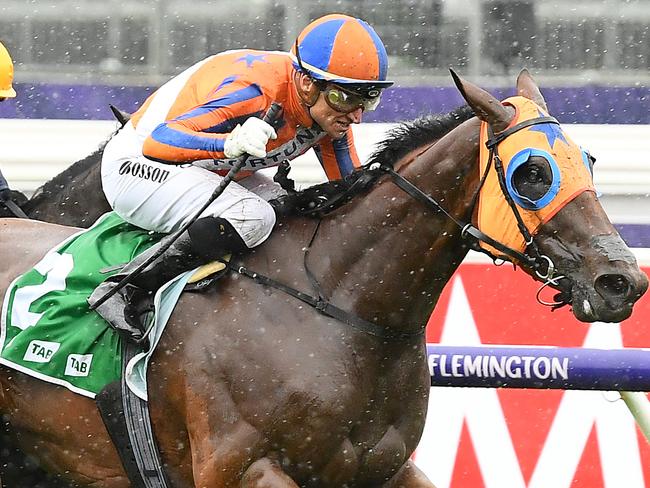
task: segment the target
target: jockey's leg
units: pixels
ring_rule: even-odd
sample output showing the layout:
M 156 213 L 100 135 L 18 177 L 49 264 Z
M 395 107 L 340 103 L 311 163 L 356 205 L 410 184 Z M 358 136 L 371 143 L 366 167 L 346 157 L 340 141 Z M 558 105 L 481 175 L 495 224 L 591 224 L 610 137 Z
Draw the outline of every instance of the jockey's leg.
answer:
M 136 339 L 143 335 L 137 317 L 142 307 L 138 303 L 129 308 L 130 316 L 127 321 L 122 312 L 132 297 L 137 303 L 141 297 L 149 299 L 153 290 L 179 274 L 230 252 L 237 252 L 257 246 L 269 236 L 275 223 L 275 213 L 270 204 L 237 183 L 231 182 L 222 194 L 203 211 L 199 219 L 160 257 L 148 267 L 140 280 L 134 280 L 133 286 L 115 294 L 96 310 L 111 324 Z M 196 167 L 182 167 L 158 163 L 142 157 L 131 159 L 111 159 L 113 139 L 107 148 L 102 165 L 102 183 L 107 199 L 116 213 L 129 222 L 142 228 L 162 233 L 173 233 L 189 221 L 201 208 L 222 180 L 220 176 Z M 109 290 L 115 287 L 115 283 L 159 249 L 161 244 L 152 248 L 129 264 L 117 275 L 101 285 L 89 298 L 89 303 L 94 303 Z M 129 126 L 118 133 L 117 140 Z
M 120 331 L 126 333 L 135 340 L 140 340 L 144 331 L 143 320 L 153 309 L 153 298 L 157 290 L 169 281 L 184 272 L 221 257 L 225 254 L 244 252 L 248 247 L 230 222 L 222 217 L 204 217 L 194 223 L 174 241 L 168 249 L 136 276 L 118 292 L 97 308 L 98 313 L 114 327 Z M 91 305 L 118 285 L 117 283 L 157 252 L 163 246 L 167 245 L 171 237 L 168 236 L 132 260 L 117 273 L 97 287 L 88 300 Z
M 383 488 L 435 488 L 435 486 L 421 470 L 409 459 L 396 474 L 393 478 L 383 485 Z
M 278 462 L 267 458 L 263 458 L 256 461 L 247 469 L 242 478 L 240 488 L 299 488 L 299 485 L 294 482 L 286 473 L 284 473 Z

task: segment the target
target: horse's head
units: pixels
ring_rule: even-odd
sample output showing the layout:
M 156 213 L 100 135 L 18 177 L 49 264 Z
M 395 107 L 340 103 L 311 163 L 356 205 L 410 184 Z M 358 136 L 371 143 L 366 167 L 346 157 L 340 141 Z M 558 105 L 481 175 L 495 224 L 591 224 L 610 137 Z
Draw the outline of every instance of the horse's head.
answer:
M 452 73 L 457 86 L 482 123 L 481 134 L 480 163 L 482 183 L 475 217 L 478 229 L 512 249 L 526 254 L 526 262 L 518 261 L 531 275 L 560 291 L 553 306 L 570 303 L 577 319 L 588 322 L 595 321 L 619 322 L 630 316 L 633 305 L 647 290 L 648 277 L 640 270 L 634 256 L 609 221 L 598 200 L 592 181 L 593 158 L 573 142 L 562 130 L 556 120 L 549 116 L 545 101 L 530 74 L 525 70 L 520 73 L 517 82 L 518 95 L 501 103 L 487 92 Z M 504 253 L 482 242 L 482 247 L 493 255 L 505 257 Z

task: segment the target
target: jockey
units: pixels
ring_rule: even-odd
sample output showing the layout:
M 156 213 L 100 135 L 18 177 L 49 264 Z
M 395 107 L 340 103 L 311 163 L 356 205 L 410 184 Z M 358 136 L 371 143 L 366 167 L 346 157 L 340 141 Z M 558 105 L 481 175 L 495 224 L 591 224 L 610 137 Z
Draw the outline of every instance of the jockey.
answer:
M 9 53 L 5 47 L 0 41 L 0 103 L 8 98 L 12 98 L 16 97 L 16 93 L 12 85 L 14 74 L 13 62 Z
M 300 33 L 290 52 L 243 50 L 228 51 L 208 57 L 176 76 L 153 93 L 104 149 L 101 171 L 103 190 L 113 210 L 128 222 L 151 231 L 169 233 L 176 231 L 192 218 L 209 198 L 228 170 L 246 153 L 250 156 L 241 173 L 271 167 L 292 159 L 313 148 L 329 180 L 338 179 L 352 172 L 360 163 L 354 145 L 351 124 L 360 122 L 364 111 L 376 109 L 382 90 L 394 83 L 387 80 L 387 55 L 384 45 L 372 27 L 362 20 L 345 15 L 333 14 L 315 20 Z M 142 336 L 142 319 L 151 308 L 152 294 L 162 285 L 182 272 L 232 252 L 241 252 L 259 245 L 267 239 L 276 223 L 274 209 L 269 203 L 233 181 L 189 228 L 164 253 L 121 290 L 96 309 L 109 323 L 136 339 Z M 155 252 L 165 242 L 164 238 L 98 287 L 88 299 L 91 305 L 115 287 L 117 282 Z M 261 119 L 273 102 L 281 103 L 283 110 L 279 122 L 272 126 Z M 208 162 L 222 171 L 212 172 L 192 164 Z

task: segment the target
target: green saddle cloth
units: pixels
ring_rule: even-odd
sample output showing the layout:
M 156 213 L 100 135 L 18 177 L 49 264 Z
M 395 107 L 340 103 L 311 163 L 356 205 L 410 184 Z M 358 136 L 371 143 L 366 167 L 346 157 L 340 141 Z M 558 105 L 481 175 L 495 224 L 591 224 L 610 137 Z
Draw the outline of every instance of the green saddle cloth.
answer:
M 163 235 L 146 231 L 127 223 L 114 213 L 108 213 L 101 217 L 94 226 L 71 237 L 48 252 L 36 266 L 16 279 L 8 289 L 3 304 L 0 332 L 0 363 L 49 382 L 64 386 L 82 395 L 93 397 L 107 384 L 121 377 L 121 338 L 98 314 L 88 309 L 87 298 L 98 284 L 117 271 L 116 266 L 126 263 L 159 240 Z M 112 268 L 111 272 L 100 272 Z

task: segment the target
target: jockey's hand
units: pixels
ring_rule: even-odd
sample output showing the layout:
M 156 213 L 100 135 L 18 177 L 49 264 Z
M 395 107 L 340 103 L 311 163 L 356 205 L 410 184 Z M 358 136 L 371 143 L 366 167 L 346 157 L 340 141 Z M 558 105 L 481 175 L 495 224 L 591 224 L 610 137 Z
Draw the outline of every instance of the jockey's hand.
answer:
M 251 117 L 245 121 L 242 125 L 237 125 L 233 131 L 228 136 L 224 144 L 224 154 L 229 158 L 236 158 L 246 153 L 252 156 L 258 157 L 262 157 L 266 156 L 266 145 L 269 139 L 276 139 L 277 135 L 274 128 L 266 122 L 256 117 Z

